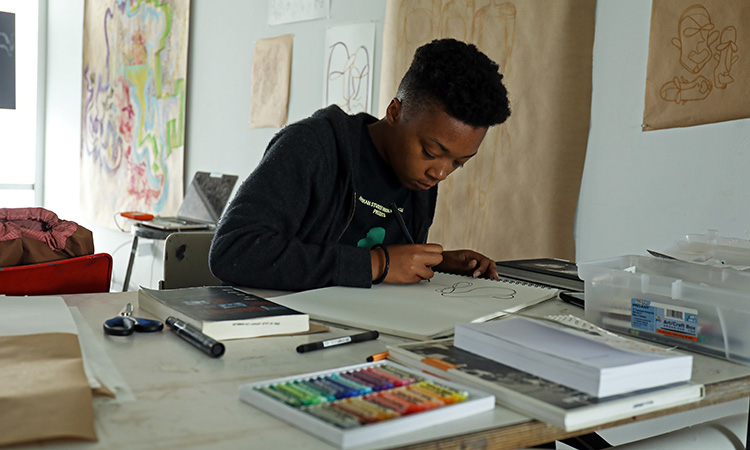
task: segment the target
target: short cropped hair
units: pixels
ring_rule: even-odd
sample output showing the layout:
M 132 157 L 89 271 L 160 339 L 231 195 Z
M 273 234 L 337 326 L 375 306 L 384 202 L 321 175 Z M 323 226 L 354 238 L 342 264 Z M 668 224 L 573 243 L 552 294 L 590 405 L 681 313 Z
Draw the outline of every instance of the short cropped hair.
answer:
M 499 73 L 499 66 L 474 45 L 451 39 L 440 39 L 421 46 L 416 50 L 412 63 L 400 83 L 397 93 L 397 97 L 407 110 L 411 108 L 418 110 L 425 104 L 436 103 L 444 108 L 449 115 L 468 125 L 475 127 L 487 127 L 502 123 L 510 116 L 510 108 L 506 89 L 502 81 L 504 76 Z

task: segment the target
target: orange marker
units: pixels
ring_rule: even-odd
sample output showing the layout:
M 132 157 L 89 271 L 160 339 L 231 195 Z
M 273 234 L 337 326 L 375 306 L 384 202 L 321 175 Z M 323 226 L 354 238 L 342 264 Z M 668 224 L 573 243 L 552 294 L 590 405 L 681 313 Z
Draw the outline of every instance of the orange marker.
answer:
M 384 351 L 384 352 L 377 353 L 367 357 L 367 362 L 371 362 L 378 361 L 385 359 L 386 359 L 389 353 L 388 351 Z

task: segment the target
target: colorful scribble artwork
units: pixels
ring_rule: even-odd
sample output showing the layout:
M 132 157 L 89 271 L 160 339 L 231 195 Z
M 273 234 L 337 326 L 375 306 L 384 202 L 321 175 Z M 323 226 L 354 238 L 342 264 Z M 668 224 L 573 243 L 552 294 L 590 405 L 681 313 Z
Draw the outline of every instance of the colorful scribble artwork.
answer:
M 113 215 L 122 211 L 141 211 L 165 215 L 175 213 L 182 199 L 189 5 L 189 0 L 87 0 L 85 5 L 82 86 L 81 185 L 82 209 L 90 219 L 101 225 L 114 227 Z

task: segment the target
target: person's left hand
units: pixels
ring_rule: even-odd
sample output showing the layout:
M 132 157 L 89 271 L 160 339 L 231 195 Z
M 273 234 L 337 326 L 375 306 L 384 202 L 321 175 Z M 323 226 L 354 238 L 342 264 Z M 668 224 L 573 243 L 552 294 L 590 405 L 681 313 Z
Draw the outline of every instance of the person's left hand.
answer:
M 475 278 L 480 277 L 498 280 L 497 268 L 493 260 L 475 251 L 463 249 L 465 250 L 442 251 L 443 259 L 441 263 L 433 268 L 436 270 L 451 273 L 471 276 Z

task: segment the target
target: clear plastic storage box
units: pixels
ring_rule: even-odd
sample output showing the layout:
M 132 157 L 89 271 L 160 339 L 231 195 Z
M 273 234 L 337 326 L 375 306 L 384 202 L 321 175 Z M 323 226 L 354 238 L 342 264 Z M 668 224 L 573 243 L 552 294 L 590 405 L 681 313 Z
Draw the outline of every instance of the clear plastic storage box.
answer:
M 750 273 L 739 270 L 645 256 L 628 255 L 609 259 L 578 263 L 579 277 L 585 281 L 585 318 L 607 329 L 731 360 L 746 365 L 750 365 Z

